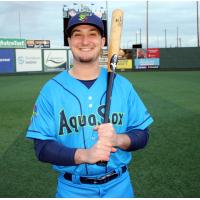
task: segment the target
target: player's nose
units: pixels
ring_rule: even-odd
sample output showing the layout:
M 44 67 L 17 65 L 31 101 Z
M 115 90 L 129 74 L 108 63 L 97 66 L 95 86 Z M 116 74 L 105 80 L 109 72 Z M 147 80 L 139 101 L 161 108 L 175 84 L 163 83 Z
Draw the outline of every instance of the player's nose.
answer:
M 84 45 L 88 45 L 90 41 L 88 36 L 86 35 L 82 37 L 82 44 Z

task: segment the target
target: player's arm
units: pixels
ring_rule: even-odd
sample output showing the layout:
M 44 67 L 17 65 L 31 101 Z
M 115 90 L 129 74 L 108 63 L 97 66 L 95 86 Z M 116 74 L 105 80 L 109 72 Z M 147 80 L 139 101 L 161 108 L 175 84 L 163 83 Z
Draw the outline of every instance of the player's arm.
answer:
M 126 151 L 135 151 L 139 149 L 141 149 L 145 147 L 148 141 L 149 136 L 147 127 L 145 130 L 136 129 L 138 130 L 132 130 L 126 133 L 122 134 L 111 133 L 111 137 L 110 138 L 108 132 L 105 133 L 104 131 L 101 132 L 100 128 L 95 128 L 98 129 L 99 139 L 97 143 L 90 149 L 78 149 L 75 153 L 75 160 L 76 164 L 87 163 L 95 163 L 100 160 L 108 161 L 110 156 L 111 151 L 112 152 L 116 152 L 116 148 L 111 147 L 113 146 L 122 149 Z M 105 147 L 101 147 L 101 145 L 107 145 L 104 143 L 108 142 L 109 140 L 109 144 Z M 108 126 L 110 126 L 109 123 Z M 98 152 L 96 151 L 99 150 Z
M 36 156 L 41 162 L 45 162 L 50 163 L 55 165 L 66 166 L 71 166 L 76 165 L 74 158 L 75 152 L 76 152 L 76 148 L 68 148 L 65 146 L 61 144 L 56 141 L 52 140 L 46 140 L 34 139 L 34 147 Z
M 145 147 L 148 141 L 149 136 L 148 129 L 142 130 L 136 129 L 138 130 L 132 130 L 126 133 L 122 134 L 115 134 L 111 141 L 106 137 L 101 137 L 95 145 L 90 149 L 83 149 L 69 148 L 53 140 L 46 140 L 34 139 L 34 146 L 36 155 L 38 160 L 56 165 L 67 166 L 72 166 L 77 164 L 88 163 L 93 164 L 99 161 L 99 160 L 103 160 L 108 161 L 110 156 L 110 152 L 116 152 L 116 149 L 111 146 L 114 146 L 120 148 L 126 151 L 134 151 Z
M 148 141 L 149 136 L 147 127 L 145 130 L 137 129 L 133 129 L 125 133 L 121 134 L 116 134 L 115 130 L 112 124 L 108 123 L 106 124 L 102 124 L 94 128 L 98 133 L 98 135 L 99 139 L 104 138 L 105 138 L 111 142 L 114 147 L 117 147 L 122 149 L 126 151 L 133 151 L 144 148 L 146 145 Z
M 38 159 L 38 160 L 56 165 L 65 166 L 72 166 L 78 164 L 86 163 L 93 164 L 101 160 L 109 161 L 110 153 L 116 151 L 116 149 L 112 147 L 112 146 L 111 142 L 104 138 L 100 140 L 91 148 L 89 149 L 83 149 L 69 148 L 58 142 L 53 140 L 46 140 L 34 139 L 34 143 L 35 153 Z
M 136 151 L 136 150 L 144 148 L 147 144 L 148 143 L 149 135 L 148 128 L 147 128 L 144 130 L 137 129 L 124 133 L 126 134 L 119 134 L 118 137 L 118 147 L 124 150 L 129 151 Z

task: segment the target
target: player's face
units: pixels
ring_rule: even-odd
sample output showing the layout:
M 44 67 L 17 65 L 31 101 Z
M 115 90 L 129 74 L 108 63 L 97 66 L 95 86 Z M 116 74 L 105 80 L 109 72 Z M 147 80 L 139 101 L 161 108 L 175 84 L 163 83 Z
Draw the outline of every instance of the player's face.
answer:
M 87 25 L 79 25 L 74 28 L 71 33 L 71 38 L 68 38 L 69 45 L 70 47 L 75 61 L 80 62 L 89 63 L 96 62 L 98 61 L 101 50 L 105 43 L 105 38 L 102 38 L 97 28 L 93 26 Z

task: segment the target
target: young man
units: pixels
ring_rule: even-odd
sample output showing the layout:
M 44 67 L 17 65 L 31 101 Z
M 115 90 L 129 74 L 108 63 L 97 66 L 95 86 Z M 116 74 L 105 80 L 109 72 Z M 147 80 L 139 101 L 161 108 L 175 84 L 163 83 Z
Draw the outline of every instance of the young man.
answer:
M 107 70 L 99 67 L 99 58 L 101 50 L 105 43 L 104 31 L 104 27 L 100 18 L 92 14 L 80 13 L 70 19 L 67 28 L 68 40 L 73 56 L 73 68 L 68 71 L 62 72 L 46 83 L 39 95 L 35 104 L 31 123 L 27 132 L 27 137 L 34 139 L 35 149 L 37 158 L 41 161 L 53 164 L 53 169 L 59 172 L 58 183 L 56 197 L 80 197 L 84 198 L 91 197 L 95 198 L 104 197 L 108 198 L 127 197 L 134 197 L 134 194 L 128 171 L 127 166 L 131 160 L 131 151 L 137 150 L 143 148 L 147 144 L 148 138 L 148 127 L 153 121 L 149 113 L 129 81 L 120 75 L 116 75 L 114 82 L 110 112 L 110 123 L 103 123 L 105 107 L 105 100 L 107 77 Z M 97 164 L 100 161 L 108 161 L 106 166 L 101 166 Z

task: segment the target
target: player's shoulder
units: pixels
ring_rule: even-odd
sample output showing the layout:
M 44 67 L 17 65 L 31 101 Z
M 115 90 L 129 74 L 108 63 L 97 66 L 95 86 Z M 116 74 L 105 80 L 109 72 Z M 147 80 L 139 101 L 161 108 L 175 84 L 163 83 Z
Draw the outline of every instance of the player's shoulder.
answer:
M 117 84 L 116 88 L 120 91 L 121 96 L 125 97 L 126 98 L 136 98 L 134 97 L 138 96 L 137 92 L 133 83 L 127 78 L 122 75 L 118 74 L 117 73 L 115 83 Z
M 115 79 L 116 79 L 116 83 L 117 81 L 119 85 L 120 84 L 124 87 L 130 88 L 129 87 L 131 88 L 132 87 L 132 83 L 125 77 L 124 76 L 117 73 Z
M 58 86 L 59 88 L 59 84 L 64 81 L 65 75 L 66 75 L 66 71 L 63 71 L 56 75 L 45 83 L 42 88 L 41 91 L 41 93 L 45 93 L 43 94 L 48 93 L 46 94 L 50 93 L 49 94 L 57 89 Z
M 127 90 L 132 88 L 132 84 L 127 78 L 122 75 L 118 73 L 116 73 L 115 76 L 115 85 L 116 83 L 118 88 L 123 88 L 121 89 L 125 88 Z M 102 68 L 102 69 L 104 76 L 107 76 L 107 69 L 103 67 Z
M 118 82 L 120 82 L 124 84 L 126 84 L 128 85 L 126 86 L 131 85 L 133 84 L 125 77 L 124 76 L 117 73 L 116 72 L 115 80 Z M 107 74 L 107 69 L 103 67 L 102 66 L 102 70 L 104 74 Z

